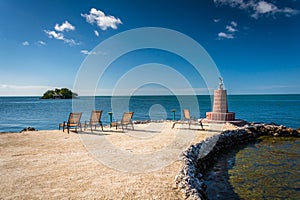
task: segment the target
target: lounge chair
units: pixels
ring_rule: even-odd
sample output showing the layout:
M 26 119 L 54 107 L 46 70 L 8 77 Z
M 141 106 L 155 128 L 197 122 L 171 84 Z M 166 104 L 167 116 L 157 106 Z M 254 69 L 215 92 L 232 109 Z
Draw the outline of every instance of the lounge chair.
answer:
M 124 131 L 124 126 L 126 126 L 126 129 L 128 125 L 131 125 L 133 130 L 134 130 L 134 128 L 133 124 L 132 119 L 134 112 L 124 112 L 121 121 L 117 122 L 112 122 L 112 126 L 116 126 L 116 130 L 118 127 L 119 126 L 121 126 L 123 131 Z
M 81 126 L 80 121 L 82 113 L 80 112 L 71 112 L 70 114 L 67 122 L 64 121 L 63 123 L 59 124 L 59 131 L 62 126 L 63 129 L 63 133 L 66 127 L 68 131 L 69 134 L 69 129 L 71 128 L 75 128 L 76 133 L 79 126 L 81 130 Z
M 90 119 L 89 121 L 85 121 L 85 123 L 83 125 L 85 130 L 88 125 L 90 127 L 92 132 L 93 132 L 93 126 L 95 127 L 95 131 L 97 126 L 101 126 L 102 132 L 103 130 L 103 126 L 101 120 L 102 112 L 104 111 L 100 110 L 93 110 L 91 113 Z
M 172 128 L 174 128 L 176 124 L 188 124 L 189 126 L 189 130 L 190 128 L 190 126 L 193 125 L 200 125 L 202 130 L 203 130 L 202 119 L 199 120 L 191 118 L 190 113 L 188 109 L 184 109 L 183 111 L 184 117 L 184 119 L 179 121 L 174 122 L 172 126 Z

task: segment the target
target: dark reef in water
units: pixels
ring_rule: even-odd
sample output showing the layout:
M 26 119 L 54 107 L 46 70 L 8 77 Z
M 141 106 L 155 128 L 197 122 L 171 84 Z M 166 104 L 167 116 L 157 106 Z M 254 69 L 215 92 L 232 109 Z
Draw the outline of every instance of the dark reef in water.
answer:
M 38 131 L 38 130 L 32 127 L 28 127 L 23 129 L 20 131 L 20 133 L 28 131 Z
M 176 177 L 175 182 L 178 189 L 182 192 L 184 199 L 198 199 L 203 200 L 208 199 L 206 191 L 206 186 L 203 179 L 203 175 L 207 168 L 213 164 L 219 157 L 223 153 L 230 148 L 239 144 L 243 144 L 255 141 L 258 137 L 267 135 L 272 136 L 300 137 L 299 128 L 298 130 L 294 130 L 281 125 L 271 124 L 250 123 L 236 130 L 225 131 L 220 134 L 211 137 L 197 144 L 190 146 L 187 150 L 183 152 L 182 158 L 184 162 L 183 168 L 180 171 Z

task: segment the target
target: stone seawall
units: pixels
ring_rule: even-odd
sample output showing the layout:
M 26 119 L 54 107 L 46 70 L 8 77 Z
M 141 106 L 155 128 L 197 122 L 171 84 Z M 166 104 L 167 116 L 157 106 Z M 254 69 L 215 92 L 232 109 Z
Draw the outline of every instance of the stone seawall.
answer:
M 206 139 L 200 143 L 191 146 L 186 150 L 182 154 L 182 158 L 184 163 L 181 169 L 175 179 L 175 183 L 178 189 L 182 194 L 184 199 L 193 199 L 204 200 L 208 199 L 206 191 L 206 186 L 203 179 L 202 180 L 202 175 L 209 166 L 210 166 L 217 160 L 221 153 L 236 145 L 256 140 L 258 137 L 267 135 L 274 136 L 285 136 L 300 137 L 299 128 L 297 131 L 287 127 L 271 124 L 258 124 L 252 123 L 244 126 L 235 130 L 225 131 L 219 134 Z

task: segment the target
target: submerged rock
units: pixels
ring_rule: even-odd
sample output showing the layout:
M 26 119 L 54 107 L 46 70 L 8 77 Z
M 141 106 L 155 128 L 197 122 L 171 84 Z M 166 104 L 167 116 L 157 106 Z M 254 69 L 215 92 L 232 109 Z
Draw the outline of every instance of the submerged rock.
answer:
M 28 131 L 38 131 L 38 130 L 32 127 L 28 127 L 23 129 L 20 131 L 20 133 Z

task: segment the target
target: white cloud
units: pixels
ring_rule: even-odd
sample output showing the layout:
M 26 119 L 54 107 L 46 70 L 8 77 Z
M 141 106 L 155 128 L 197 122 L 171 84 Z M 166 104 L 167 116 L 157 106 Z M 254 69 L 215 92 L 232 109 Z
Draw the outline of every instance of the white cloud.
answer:
M 53 38 L 59 40 L 64 40 L 64 35 L 62 33 L 58 33 L 54 31 L 45 30 L 44 32 L 48 35 L 49 38 Z
M 143 88 L 138 90 L 135 88 L 125 88 L 127 89 L 115 88 L 105 89 L 101 88 L 97 88 L 96 93 L 96 95 L 103 96 L 110 96 L 117 95 L 124 96 L 128 96 L 128 94 L 141 95 L 172 95 L 172 93 L 171 93 L 164 88 Z M 213 88 L 209 91 L 209 89 L 207 88 L 184 88 L 180 89 L 176 88 L 172 88 L 172 92 L 178 95 L 191 95 L 195 94 L 200 95 L 205 95 L 203 94 L 209 95 L 210 93 L 209 92 L 213 92 L 214 89 L 215 91 L 215 88 Z M 85 96 L 85 95 L 89 96 L 90 94 L 94 94 L 94 90 L 89 91 L 87 90 L 85 91 L 81 91 L 80 95 Z
M 274 4 L 268 3 L 264 1 L 261 1 L 257 3 L 253 8 L 254 8 L 254 12 L 251 16 L 255 18 L 259 18 L 261 15 L 266 14 L 272 15 L 279 11 L 279 9 Z
M 24 46 L 28 46 L 29 44 L 29 42 L 27 41 L 25 41 L 21 44 Z
M 36 86 L 20 85 L 12 85 L 0 84 L 0 89 L 40 89 L 49 88 L 49 86 Z
M 77 42 L 73 39 L 69 39 L 65 38 L 64 41 L 66 43 L 70 45 L 70 46 L 79 45 L 82 43 L 78 42 Z
M 238 26 L 237 22 L 233 21 L 231 21 L 230 24 L 226 25 L 225 29 L 227 30 L 224 32 L 219 32 L 218 35 L 218 39 L 234 39 L 235 37 L 235 32 L 238 32 L 237 26 Z
M 263 0 L 247 0 L 249 1 L 241 0 L 214 0 L 214 2 L 217 6 L 221 6 L 226 5 L 231 7 L 240 9 L 249 12 L 251 17 L 257 19 L 263 16 L 274 16 L 277 14 L 283 14 L 286 16 L 290 16 L 294 15 L 299 14 L 299 10 L 294 9 L 289 7 L 280 8 L 274 4 Z
M 99 32 L 96 30 L 94 30 L 95 35 L 98 37 L 99 37 Z
M 232 32 L 232 33 L 237 31 L 237 29 L 236 29 L 230 25 L 228 25 L 227 24 L 226 29 L 228 32 Z
M 71 46 L 75 45 L 79 45 L 81 43 L 76 42 L 74 39 L 70 39 L 66 38 L 62 32 L 66 31 L 75 30 L 75 26 L 74 26 L 67 21 L 66 21 L 60 25 L 58 24 L 56 24 L 54 28 L 56 30 L 49 31 L 51 30 L 44 30 L 44 31 L 48 37 L 54 39 L 61 40 L 70 45 Z M 44 45 L 43 42 L 39 44 L 42 45 Z
M 213 21 L 216 23 L 220 22 L 220 19 L 214 19 Z
M 233 34 L 221 32 L 219 32 L 218 35 L 219 39 L 234 39 L 234 38 Z
M 102 11 L 98 10 L 94 8 L 92 8 L 89 14 L 81 14 L 81 16 L 85 18 L 87 22 L 91 24 L 96 23 L 98 27 L 102 29 L 102 30 L 106 30 L 108 28 L 117 29 L 117 25 L 122 24 L 122 22 L 120 19 L 113 16 L 108 15 L 108 16 Z
M 268 90 L 273 89 L 278 89 L 289 88 L 293 86 L 283 85 L 270 85 L 268 86 L 260 86 L 258 89 Z
M 299 10 L 294 9 L 286 7 L 286 8 L 281 9 L 283 13 L 286 13 L 284 14 L 288 17 L 299 14 L 300 12 Z
M 256 11 L 260 13 L 274 12 L 275 11 L 278 9 L 276 6 L 270 3 L 268 3 L 264 1 L 260 1 L 260 3 L 259 1 L 256 7 Z
M 56 87 L 51 86 L 47 86 L 31 85 L 14 85 L 0 84 L 0 96 L 42 96 L 42 95 L 45 91 L 50 89 L 54 89 Z
M 64 37 L 63 33 L 58 33 L 54 31 L 44 30 L 44 32 L 49 36 L 47 37 L 51 38 L 64 41 L 66 43 L 72 46 L 74 45 L 78 45 L 81 44 L 72 39 L 68 39 Z
M 229 5 L 231 7 L 238 7 L 242 9 L 246 8 L 248 7 L 247 3 L 246 3 L 242 0 L 214 0 L 214 3 L 217 5 Z
M 80 52 L 85 55 L 95 55 L 97 53 L 95 52 L 90 52 L 87 50 L 81 50 Z
M 37 44 L 41 46 L 45 46 L 47 44 L 43 41 L 38 41 Z
M 230 24 L 235 27 L 237 27 L 237 22 L 233 21 L 232 20 Z
M 63 31 L 75 30 L 75 27 L 72 25 L 67 21 L 66 20 L 63 24 L 62 22 L 62 25 L 56 24 L 54 28 L 56 31 L 64 32 Z

